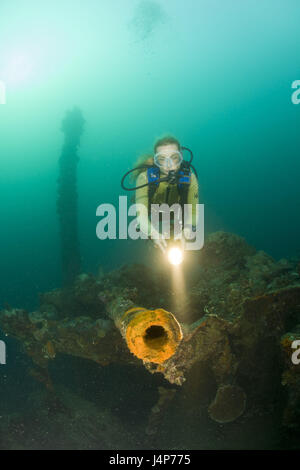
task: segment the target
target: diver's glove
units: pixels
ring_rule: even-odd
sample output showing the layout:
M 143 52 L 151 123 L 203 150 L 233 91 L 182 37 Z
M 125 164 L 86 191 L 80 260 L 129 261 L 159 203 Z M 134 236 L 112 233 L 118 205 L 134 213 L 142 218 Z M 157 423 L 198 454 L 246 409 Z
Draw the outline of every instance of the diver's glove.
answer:
M 167 245 L 166 239 L 165 239 L 163 235 L 156 231 L 155 231 L 151 234 L 151 238 L 154 244 L 154 246 L 160 248 L 163 253 L 166 251 Z

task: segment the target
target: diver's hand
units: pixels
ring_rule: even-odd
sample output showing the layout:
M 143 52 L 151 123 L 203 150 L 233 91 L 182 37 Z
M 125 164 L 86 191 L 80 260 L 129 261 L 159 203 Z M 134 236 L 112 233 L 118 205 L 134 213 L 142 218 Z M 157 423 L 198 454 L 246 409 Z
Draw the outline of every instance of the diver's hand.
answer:
M 155 232 L 153 233 L 151 238 L 154 244 L 154 246 L 159 248 L 163 253 L 165 252 L 167 247 L 167 243 L 163 235 L 162 236 L 159 232 Z
M 164 253 L 165 253 L 167 245 L 165 240 L 163 239 L 159 239 L 157 240 L 153 240 L 154 242 L 155 247 L 161 248 L 159 249 Z

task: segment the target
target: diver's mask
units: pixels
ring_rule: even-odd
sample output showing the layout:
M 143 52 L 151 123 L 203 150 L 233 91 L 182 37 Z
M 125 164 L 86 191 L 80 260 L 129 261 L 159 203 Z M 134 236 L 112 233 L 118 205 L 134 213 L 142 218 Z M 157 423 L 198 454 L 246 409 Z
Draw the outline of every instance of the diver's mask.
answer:
M 180 166 L 183 160 L 182 152 L 176 151 L 168 155 L 165 154 L 160 152 L 155 154 L 154 157 L 154 162 L 163 172 L 167 172 L 177 170 Z
M 197 173 L 195 169 L 192 164 L 193 158 L 193 153 L 189 148 L 181 146 L 181 151 L 175 151 L 167 155 L 164 152 L 163 154 L 159 152 L 154 155 L 154 162 L 157 167 L 162 171 L 163 177 L 160 176 L 155 182 L 157 185 L 161 182 L 167 181 L 168 183 L 175 184 L 177 181 L 177 173 L 183 161 L 182 151 L 185 150 L 190 153 L 190 159 L 186 163 L 188 167 L 192 168 L 196 177 L 197 177 Z M 149 182 L 135 187 L 129 187 L 125 186 L 124 182 L 127 176 L 131 173 L 143 169 L 147 170 L 154 165 L 144 164 L 130 170 L 125 173 L 122 178 L 121 183 L 122 188 L 127 191 L 135 191 L 144 187 L 148 186 L 153 183 Z

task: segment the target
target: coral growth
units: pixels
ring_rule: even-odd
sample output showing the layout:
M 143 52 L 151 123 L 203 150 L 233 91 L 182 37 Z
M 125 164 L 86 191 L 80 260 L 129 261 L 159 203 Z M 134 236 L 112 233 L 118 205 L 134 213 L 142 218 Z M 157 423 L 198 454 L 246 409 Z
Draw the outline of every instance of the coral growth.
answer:
M 151 373 L 161 373 L 171 384 L 181 386 L 189 376 L 189 370 L 199 367 L 215 380 L 216 394 L 208 408 L 209 416 L 215 421 L 224 423 L 234 420 L 244 412 L 247 395 L 247 406 L 265 406 L 266 401 L 276 401 L 280 390 L 282 368 L 285 368 L 282 381 L 288 392 L 284 422 L 295 425 L 300 396 L 299 373 L 290 363 L 290 336 L 284 336 L 288 330 L 292 331 L 300 321 L 300 279 L 296 262 L 281 260 L 277 262 L 266 254 L 251 247 L 239 236 L 217 231 L 207 239 L 205 246 L 198 256 L 199 268 L 188 291 L 188 312 L 196 319 L 193 323 L 180 325 L 183 335 L 178 345 L 167 359 L 157 362 L 142 361 L 129 352 L 125 339 L 123 319 L 125 311 L 138 305 L 151 310 L 159 308 L 168 310 L 172 302 L 170 280 L 165 274 L 155 275 L 150 269 L 140 265 L 133 265 L 96 277 L 91 274 L 80 275 L 68 289 L 58 289 L 40 296 L 40 310 L 30 313 L 20 309 L 4 309 L 0 315 L 0 325 L 5 333 L 16 337 L 23 343 L 26 351 L 40 368 L 46 370 L 48 361 L 54 360 L 59 352 L 92 360 L 103 366 L 112 362 L 127 363 L 143 366 Z M 158 348 L 161 343 L 156 338 L 153 342 Z M 146 337 L 141 336 L 141 341 L 146 341 Z
M 242 388 L 232 385 L 223 385 L 218 388 L 216 396 L 214 400 L 210 405 L 208 410 L 210 415 L 212 419 L 220 423 L 227 423 L 233 421 L 243 414 L 246 404 L 246 397 L 245 393 Z

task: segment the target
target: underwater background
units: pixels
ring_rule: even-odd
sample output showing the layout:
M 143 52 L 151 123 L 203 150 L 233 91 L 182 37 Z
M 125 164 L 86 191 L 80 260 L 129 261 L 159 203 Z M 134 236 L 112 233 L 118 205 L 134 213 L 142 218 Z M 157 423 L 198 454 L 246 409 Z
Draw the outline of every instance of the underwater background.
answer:
M 300 40 L 300 3 L 296 0 L 264 0 L 259 2 L 231 0 L 65 0 L 56 1 L 0 0 L 0 79 L 6 85 L 6 104 L 0 105 L 0 197 L 1 201 L 0 264 L 0 309 L 8 305 L 33 311 L 38 307 L 39 293 L 60 288 L 62 283 L 59 221 L 56 212 L 58 167 L 64 137 L 60 127 L 67 111 L 79 106 L 85 122 L 78 154 L 78 225 L 82 272 L 97 274 L 100 268 L 105 273 L 129 263 L 150 263 L 143 241 L 119 240 L 99 240 L 96 236 L 96 209 L 99 204 L 110 203 L 118 207 L 118 196 L 126 194 L 119 185 L 124 173 L 132 168 L 141 154 L 152 151 L 155 140 L 165 134 L 172 134 L 184 145 L 193 150 L 195 166 L 199 175 L 200 202 L 205 204 L 205 236 L 217 231 L 231 232 L 243 237 L 251 245 L 278 260 L 284 258 L 291 260 L 300 258 L 299 234 L 300 168 L 299 149 L 300 107 L 292 103 L 292 82 L 300 78 L 297 51 Z M 115 413 L 130 430 L 142 421 L 155 401 L 152 396 L 161 379 L 143 370 L 121 369 L 114 365 L 102 368 L 87 361 L 63 356 L 51 365 L 54 380 L 85 399 L 91 407 L 99 404 Z M 7 345 L 7 365 L 1 365 L 0 415 L 22 413 L 31 395 L 43 388 L 26 372 L 31 363 L 19 343 L 3 333 L 0 337 Z M 223 447 L 219 441 L 195 443 L 193 413 L 185 412 L 185 448 Z M 248 429 L 239 447 L 260 446 L 249 441 L 251 433 Z M 278 441 L 270 436 L 260 447 L 276 447 Z M 142 400 L 135 406 L 127 407 L 134 394 Z M 59 447 L 64 441 L 63 433 L 51 447 Z M 36 435 L 33 447 L 44 447 Z M 110 444 L 125 449 L 127 442 Z M 146 442 L 141 439 L 135 446 L 142 449 Z M 123 388 L 119 383 L 120 374 L 124 375 Z M 116 396 L 123 400 L 116 406 Z

